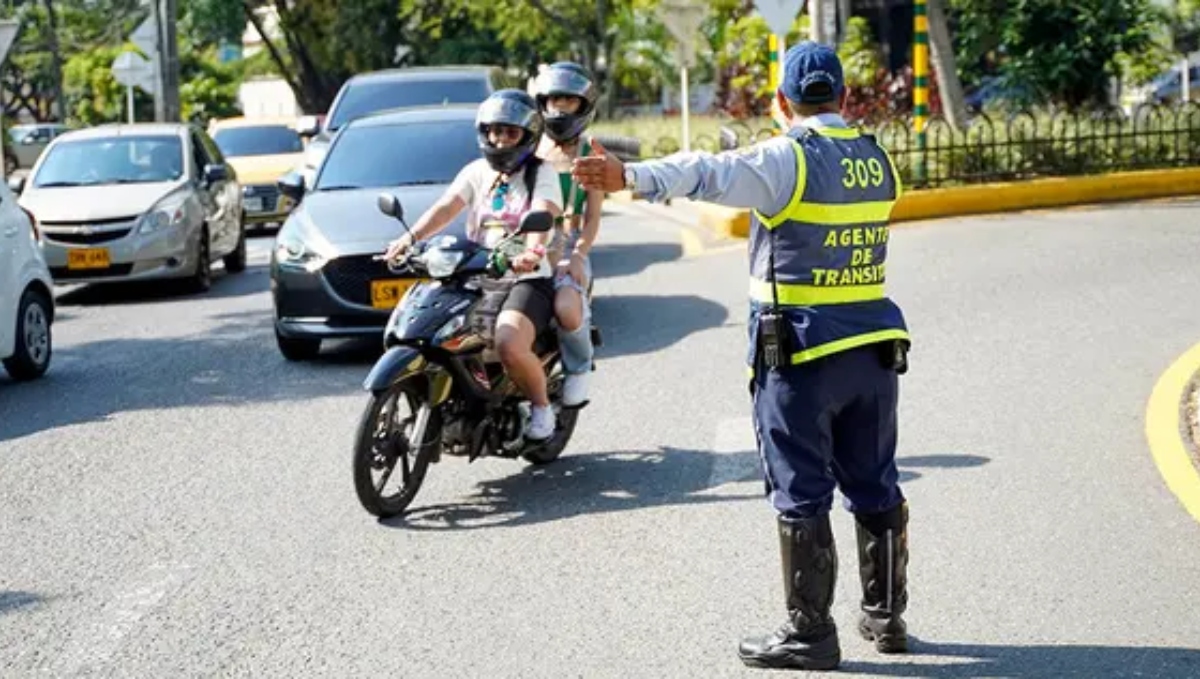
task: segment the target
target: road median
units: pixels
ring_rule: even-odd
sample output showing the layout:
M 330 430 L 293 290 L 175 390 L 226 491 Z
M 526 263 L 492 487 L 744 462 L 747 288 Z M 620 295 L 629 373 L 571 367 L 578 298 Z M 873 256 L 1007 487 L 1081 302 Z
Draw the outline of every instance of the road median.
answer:
M 1018 182 L 994 183 L 956 187 L 905 191 L 892 213 L 892 223 L 899 222 L 1046 208 L 1195 195 L 1200 195 L 1200 168 L 1122 172 L 1098 175 L 1041 179 Z M 696 202 L 700 224 L 726 237 L 745 238 L 749 234 L 750 214 L 748 210 Z

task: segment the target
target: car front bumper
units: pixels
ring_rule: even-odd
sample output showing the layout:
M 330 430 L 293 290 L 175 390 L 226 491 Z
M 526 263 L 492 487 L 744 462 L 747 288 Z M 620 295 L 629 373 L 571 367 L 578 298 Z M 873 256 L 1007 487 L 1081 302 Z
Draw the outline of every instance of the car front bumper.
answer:
M 293 338 L 332 338 L 382 336 L 393 307 L 375 307 L 371 301 L 372 280 L 399 280 L 416 282 L 415 278 L 388 273 L 385 264 L 371 260 L 372 255 L 353 255 L 330 260 L 316 271 L 308 271 L 301 266 L 279 262 L 272 252 L 271 269 L 271 291 L 275 308 L 276 328 L 280 335 Z

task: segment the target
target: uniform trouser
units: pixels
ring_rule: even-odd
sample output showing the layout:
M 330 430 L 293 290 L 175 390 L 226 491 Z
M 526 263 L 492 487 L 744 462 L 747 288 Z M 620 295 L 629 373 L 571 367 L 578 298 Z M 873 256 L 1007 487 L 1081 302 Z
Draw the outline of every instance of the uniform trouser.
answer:
M 764 469 L 768 496 L 775 509 L 786 518 L 807 518 L 830 512 L 835 487 L 843 493 L 847 509 L 858 515 L 889 511 L 904 500 L 899 484 L 896 464 L 898 379 L 895 371 L 883 366 L 878 347 L 873 345 L 840 352 L 819 359 L 774 370 L 758 366 L 751 386 L 755 428 Z

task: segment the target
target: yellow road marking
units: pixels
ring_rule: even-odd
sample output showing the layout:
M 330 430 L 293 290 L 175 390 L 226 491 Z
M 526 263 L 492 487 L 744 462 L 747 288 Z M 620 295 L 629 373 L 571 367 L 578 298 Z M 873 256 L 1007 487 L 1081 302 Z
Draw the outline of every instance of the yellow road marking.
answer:
M 1181 416 L 1182 403 L 1191 380 L 1200 370 L 1200 344 L 1197 344 L 1176 360 L 1161 376 L 1155 386 L 1147 406 L 1146 415 L 1146 435 L 1155 463 L 1168 486 L 1195 520 L 1200 522 L 1200 473 L 1192 461 L 1183 438 Z
M 682 247 L 682 254 L 684 258 L 696 256 L 704 252 L 705 248 L 704 244 L 701 238 L 689 228 L 681 225 L 680 228 L 680 235 Z

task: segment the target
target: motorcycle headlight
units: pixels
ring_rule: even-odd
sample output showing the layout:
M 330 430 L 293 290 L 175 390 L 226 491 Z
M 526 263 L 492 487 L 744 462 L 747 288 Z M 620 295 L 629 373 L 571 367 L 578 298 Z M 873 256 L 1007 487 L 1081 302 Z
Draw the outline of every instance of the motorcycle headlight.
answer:
M 430 276 L 437 278 L 447 277 L 454 273 L 464 256 L 463 251 L 453 251 L 438 249 L 428 250 L 421 258 Z
M 139 233 L 146 234 L 177 226 L 183 223 L 186 218 L 185 200 L 177 199 L 156 206 L 140 218 L 138 228 Z
M 434 335 L 433 340 L 434 345 L 440 344 L 455 336 L 466 324 L 466 314 L 460 314 L 453 317 L 440 328 Z
M 299 238 L 289 237 L 280 239 L 276 244 L 275 253 L 278 262 L 282 265 L 302 268 L 311 273 L 318 271 L 327 261 L 325 256 L 311 248 Z

